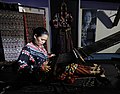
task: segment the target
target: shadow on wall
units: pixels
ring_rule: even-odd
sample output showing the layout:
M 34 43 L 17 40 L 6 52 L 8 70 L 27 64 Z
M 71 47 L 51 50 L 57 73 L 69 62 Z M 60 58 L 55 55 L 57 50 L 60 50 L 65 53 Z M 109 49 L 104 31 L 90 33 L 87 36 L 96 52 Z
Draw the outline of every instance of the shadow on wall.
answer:
M 119 53 L 120 55 L 120 49 L 119 47 L 115 53 Z

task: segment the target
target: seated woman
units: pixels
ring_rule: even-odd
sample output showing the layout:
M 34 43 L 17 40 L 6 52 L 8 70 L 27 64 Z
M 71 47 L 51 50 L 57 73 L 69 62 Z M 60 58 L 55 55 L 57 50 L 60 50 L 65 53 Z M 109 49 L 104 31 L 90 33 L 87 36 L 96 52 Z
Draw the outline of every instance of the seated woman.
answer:
M 50 66 L 49 63 L 48 63 L 51 57 L 56 56 L 53 54 L 48 55 L 48 53 L 44 46 L 44 45 L 47 40 L 49 35 L 47 30 L 46 29 L 42 27 L 39 27 L 33 30 L 33 40 L 24 47 L 23 48 L 18 59 L 18 63 L 19 67 L 18 68 L 18 72 L 20 75 L 21 81 L 41 82 L 48 80 L 56 80 L 55 79 L 63 81 L 66 80 L 71 83 L 74 83 L 75 79 L 83 76 L 97 76 L 104 77 L 104 70 L 99 66 L 95 64 L 93 65 L 95 66 L 88 66 L 80 64 L 75 62 L 67 65 L 65 66 L 57 67 L 56 71 L 57 75 L 48 76 L 51 72 L 51 68 L 54 68 Z M 55 63 L 54 61 L 53 63 Z M 50 78 L 51 76 L 51 79 Z
M 48 53 L 44 46 L 44 44 L 45 44 L 47 40 L 49 35 L 47 30 L 46 29 L 42 27 L 39 27 L 33 30 L 33 32 L 32 41 L 23 47 L 23 48 L 20 54 L 18 59 L 18 63 L 19 67 L 18 68 L 18 72 L 23 80 L 23 81 L 27 80 L 26 81 L 38 82 L 39 81 L 45 80 L 45 74 L 47 74 L 49 70 L 51 70 L 50 66 L 48 64 L 50 56 L 51 57 L 55 55 L 53 54 L 49 54 L 48 56 Z

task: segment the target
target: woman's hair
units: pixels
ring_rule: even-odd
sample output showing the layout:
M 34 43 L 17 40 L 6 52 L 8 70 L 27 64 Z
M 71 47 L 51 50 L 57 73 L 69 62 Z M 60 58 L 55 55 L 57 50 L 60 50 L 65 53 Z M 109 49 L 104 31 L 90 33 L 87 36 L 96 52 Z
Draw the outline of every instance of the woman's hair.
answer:
M 34 29 L 33 32 L 32 41 L 34 41 L 34 36 L 36 33 L 36 37 L 42 36 L 44 34 L 49 35 L 48 31 L 43 27 L 38 27 Z
M 39 36 L 42 36 L 44 34 L 49 35 L 48 31 L 43 27 L 38 27 L 34 29 L 33 32 L 33 37 L 36 33 L 37 37 Z

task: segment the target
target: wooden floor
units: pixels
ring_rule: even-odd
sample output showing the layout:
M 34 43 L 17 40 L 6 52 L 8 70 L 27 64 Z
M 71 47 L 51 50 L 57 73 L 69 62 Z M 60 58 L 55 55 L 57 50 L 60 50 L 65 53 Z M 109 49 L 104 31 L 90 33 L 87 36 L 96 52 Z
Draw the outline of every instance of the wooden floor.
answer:
M 120 88 L 82 88 L 78 90 L 77 89 L 72 91 L 73 90 L 67 91 L 63 89 L 59 88 L 58 89 L 58 90 L 53 89 L 52 87 L 47 87 L 45 90 L 45 87 L 37 86 L 27 86 L 19 89 L 11 90 L 7 90 L 0 93 L 1 94 L 120 94 Z
M 114 66 L 111 64 L 101 64 L 101 65 L 106 71 L 106 75 L 110 82 L 109 84 L 105 85 L 99 85 L 99 83 L 95 85 L 93 83 L 88 80 L 82 79 L 84 80 L 78 80 L 80 81 L 76 83 L 79 84 L 83 83 L 81 84 L 83 85 L 77 85 L 77 86 L 65 84 L 58 83 L 46 84 L 26 84 L 25 86 L 25 84 L 19 87 L 14 88 L 13 89 L 9 83 L 13 81 L 14 81 L 15 77 L 16 77 L 11 71 L 11 67 L 5 66 L 3 71 L 2 69 L 0 72 L 0 94 L 120 94 L 120 75 L 119 77 L 116 69 L 115 66 Z M 84 84 L 83 84 L 84 82 L 82 81 L 88 81 L 88 82 Z M 90 81 L 95 79 L 93 78 L 91 78 Z M 93 84 L 93 86 L 91 85 Z
M 111 83 L 111 82 L 105 85 L 100 85 L 99 83 L 92 85 L 90 85 L 94 82 L 92 80 L 92 83 L 90 82 L 87 80 L 86 81 L 87 81 L 89 82 L 84 83 L 83 80 L 85 81 L 85 80 L 86 79 L 81 80 L 80 79 L 78 83 L 77 81 L 77 86 L 75 83 L 74 85 L 72 84 L 55 83 L 47 84 L 47 83 L 45 84 L 41 83 L 43 84 L 39 83 L 41 84 L 30 84 L 30 83 L 25 85 L 25 84 L 18 87 L 14 87 L 14 88 L 9 85 L 5 84 L 7 85 L 5 86 L 2 85 L 0 86 L 5 88 L 1 88 L 1 92 L 0 94 L 120 94 L 120 79 L 116 79 L 110 78 L 114 81 Z M 82 85 L 80 84 L 83 83 Z M 91 82 L 91 79 L 90 80 Z

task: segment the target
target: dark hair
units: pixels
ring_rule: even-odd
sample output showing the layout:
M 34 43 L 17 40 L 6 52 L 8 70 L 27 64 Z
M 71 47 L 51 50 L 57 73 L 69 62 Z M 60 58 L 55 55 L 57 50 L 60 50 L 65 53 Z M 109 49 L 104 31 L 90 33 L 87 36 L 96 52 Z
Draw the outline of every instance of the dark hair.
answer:
M 48 31 L 43 27 L 38 27 L 34 29 L 33 32 L 33 37 L 36 33 L 37 37 L 39 36 L 42 36 L 44 34 L 49 35 Z
M 36 33 L 37 37 L 44 35 L 43 34 L 49 35 L 48 31 L 43 27 L 38 27 L 34 29 L 33 32 L 32 40 L 34 43 L 34 36 Z

